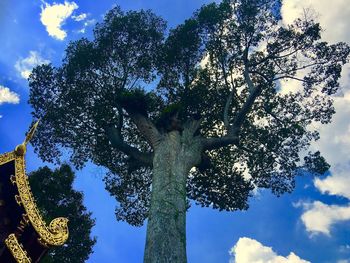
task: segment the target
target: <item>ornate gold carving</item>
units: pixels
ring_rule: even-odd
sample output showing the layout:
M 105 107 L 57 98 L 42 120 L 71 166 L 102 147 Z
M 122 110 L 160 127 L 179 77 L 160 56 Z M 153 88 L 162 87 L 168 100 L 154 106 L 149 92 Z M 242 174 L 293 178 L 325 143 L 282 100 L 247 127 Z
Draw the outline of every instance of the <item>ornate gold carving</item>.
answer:
M 48 227 L 47 227 L 40 214 L 37 208 L 32 194 L 30 188 L 27 178 L 25 174 L 25 165 L 24 156 L 16 156 L 15 160 L 16 178 L 16 184 L 18 189 L 20 200 L 18 200 L 23 206 L 29 219 L 29 220 L 40 237 L 40 242 L 47 245 L 58 246 L 63 245 L 68 238 L 68 219 L 60 217 L 52 220 Z
M 37 120 L 31 128 L 27 135 L 23 144 L 26 145 L 32 138 L 33 137 L 38 125 L 40 121 L 40 120 L 41 119 Z
M 13 152 L 10 152 L 2 154 L 0 156 L 0 165 L 2 165 L 15 159 L 15 153 Z
M 30 258 L 28 256 L 26 252 L 23 248 L 19 243 L 15 235 L 14 234 L 10 234 L 5 240 L 5 243 L 7 247 L 10 251 L 13 256 L 18 263 L 30 263 L 32 262 Z
M 13 161 L 15 162 L 15 175 L 10 176 L 10 181 L 17 186 L 18 193 L 15 197 L 17 203 L 24 208 L 26 214 L 23 214 L 18 226 L 18 230 L 22 232 L 27 225 L 31 224 L 39 236 L 38 241 L 45 247 L 62 245 L 68 238 L 68 219 L 62 217 L 53 219 L 48 227 L 42 218 L 37 207 L 33 196 L 30 187 L 25 171 L 25 162 L 24 158 L 26 151 L 26 145 L 33 136 L 38 123 L 37 121 L 28 133 L 24 142 L 16 147 L 14 151 L 0 155 L 0 165 Z M 14 234 L 10 234 L 5 241 L 6 245 L 17 262 L 22 263 L 30 263 L 31 261 L 26 252 L 20 244 Z M 9 222 L 8 218 L 5 219 Z
M 15 175 L 11 175 L 10 178 L 11 183 L 14 184 L 16 183 L 16 179 Z

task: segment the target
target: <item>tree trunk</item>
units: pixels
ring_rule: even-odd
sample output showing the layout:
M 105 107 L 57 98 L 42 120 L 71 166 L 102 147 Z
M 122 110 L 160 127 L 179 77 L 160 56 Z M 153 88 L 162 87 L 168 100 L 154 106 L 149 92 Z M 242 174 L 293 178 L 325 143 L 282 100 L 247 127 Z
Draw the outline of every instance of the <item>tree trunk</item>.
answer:
M 201 146 L 198 140 L 193 137 L 191 133 L 182 132 L 182 136 L 177 130 L 166 134 L 155 150 L 153 162 L 153 170 L 152 187 L 151 204 L 148 219 L 145 254 L 144 257 L 144 263 L 187 263 L 186 246 L 186 180 L 190 169 L 200 161 Z

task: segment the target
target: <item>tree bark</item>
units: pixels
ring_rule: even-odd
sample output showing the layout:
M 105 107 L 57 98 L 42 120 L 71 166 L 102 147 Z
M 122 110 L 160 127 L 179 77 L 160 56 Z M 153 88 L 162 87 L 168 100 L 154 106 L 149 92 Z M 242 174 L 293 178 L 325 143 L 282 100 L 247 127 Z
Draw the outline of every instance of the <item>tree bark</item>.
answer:
M 166 134 L 155 149 L 154 153 L 151 204 L 148 219 L 146 243 L 144 259 L 144 263 L 187 263 L 186 246 L 186 184 L 187 176 L 191 168 L 200 162 L 202 146 L 200 140 L 195 138 L 192 133 L 185 130 L 180 134 L 177 130 Z

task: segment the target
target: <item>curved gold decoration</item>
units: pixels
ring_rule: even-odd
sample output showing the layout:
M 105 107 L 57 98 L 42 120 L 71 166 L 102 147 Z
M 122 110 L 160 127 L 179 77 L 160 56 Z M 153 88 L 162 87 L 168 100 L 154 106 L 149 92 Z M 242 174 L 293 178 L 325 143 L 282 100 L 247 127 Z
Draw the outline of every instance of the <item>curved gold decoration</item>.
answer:
M 29 183 L 25 174 L 25 165 L 24 156 L 16 154 L 15 159 L 15 165 L 16 175 L 15 182 L 17 186 L 19 194 L 19 202 L 25 210 L 29 220 L 40 237 L 39 241 L 44 245 L 49 246 L 47 245 L 58 246 L 63 245 L 68 238 L 68 219 L 62 217 L 53 219 L 48 227 L 42 218 L 37 208 L 32 194 L 30 188 Z
M 15 259 L 18 263 L 30 263 L 32 262 L 30 258 L 28 256 L 26 252 L 23 248 L 19 243 L 15 235 L 14 234 L 10 234 L 5 240 L 6 247 L 7 247 Z
M 39 120 L 35 122 L 33 126 L 31 128 L 27 135 L 23 144 L 25 144 L 26 145 L 32 138 L 33 137 L 38 125 L 40 121 L 40 118 Z
M 11 161 L 15 159 L 16 156 L 14 152 L 9 152 L 7 153 L 1 154 L 0 157 L 0 165 L 2 165 Z
M 4 164 L 11 161 L 15 160 L 15 176 L 11 176 L 11 182 L 17 185 L 19 195 L 15 197 L 18 204 L 22 206 L 26 213 L 26 217 L 32 225 L 39 236 L 38 242 L 45 246 L 58 246 L 63 245 L 68 238 L 69 234 L 68 229 L 68 219 L 61 217 L 53 219 L 48 227 L 40 215 L 40 214 L 31 191 L 27 177 L 25 174 L 25 162 L 24 157 L 26 150 L 26 145 L 33 136 L 39 122 L 36 122 L 28 133 L 24 142 L 16 147 L 14 151 L 0 155 L 0 165 Z

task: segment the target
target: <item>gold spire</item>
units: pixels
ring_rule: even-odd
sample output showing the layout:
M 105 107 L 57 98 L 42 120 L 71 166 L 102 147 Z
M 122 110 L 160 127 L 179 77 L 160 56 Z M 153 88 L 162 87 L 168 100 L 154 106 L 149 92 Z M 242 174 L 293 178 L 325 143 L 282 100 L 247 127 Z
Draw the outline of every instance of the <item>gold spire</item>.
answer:
M 17 154 L 15 155 L 22 156 L 26 153 L 26 147 L 27 143 L 31 140 L 34 135 L 40 120 L 41 119 L 37 120 L 31 128 L 26 136 L 26 137 L 23 143 L 19 145 L 15 148 L 15 152 Z
M 37 120 L 31 128 L 26 137 L 24 142 L 22 143 L 26 145 L 32 138 L 34 135 L 38 125 L 40 121 L 40 120 L 41 119 Z

